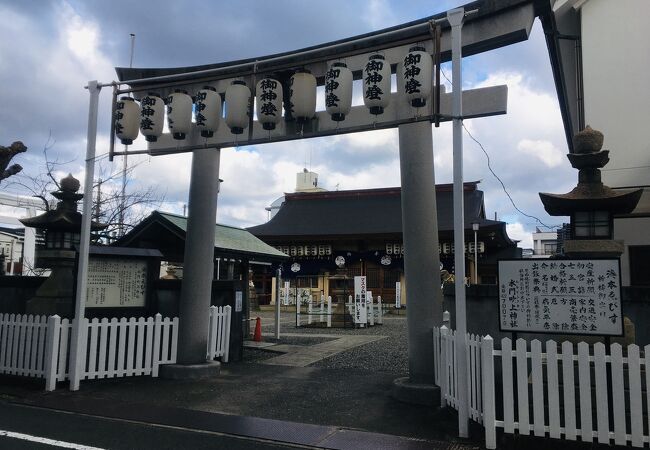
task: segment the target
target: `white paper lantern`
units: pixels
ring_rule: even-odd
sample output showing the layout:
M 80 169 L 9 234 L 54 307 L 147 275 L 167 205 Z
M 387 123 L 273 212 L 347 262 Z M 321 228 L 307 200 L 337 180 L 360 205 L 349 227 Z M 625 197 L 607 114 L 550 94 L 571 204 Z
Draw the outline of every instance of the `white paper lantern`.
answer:
M 339 62 L 335 62 L 330 67 L 325 76 L 325 101 L 327 113 L 331 115 L 332 120 L 337 121 L 343 121 L 351 109 L 353 76 L 352 73 L 345 63 Z
M 140 100 L 140 130 L 148 142 L 156 142 L 158 137 L 162 135 L 164 122 L 164 117 L 165 107 L 163 99 L 157 93 L 149 93 Z
M 222 109 L 221 98 L 214 87 L 210 86 L 205 86 L 198 91 L 195 97 L 195 122 L 196 126 L 200 131 L 201 136 L 207 138 L 212 137 L 219 127 L 222 115 Z
M 292 114 L 298 123 L 306 123 L 314 117 L 316 108 L 316 79 L 312 74 L 305 70 L 293 74 L 290 80 L 290 105 Z
M 405 96 L 412 106 L 417 108 L 426 106 L 426 99 L 430 96 L 432 88 L 432 75 L 433 65 L 431 57 L 426 51 L 424 47 L 418 46 L 414 46 L 409 49 L 409 53 L 404 57 L 402 74 L 403 78 L 403 85 Z
M 370 56 L 363 73 L 364 79 L 364 103 L 369 109 L 371 114 L 378 115 L 383 113 L 384 109 L 388 106 L 390 101 L 391 81 L 391 73 L 390 64 L 386 62 L 384 56 L 379 54 L 375 54 Z
M 183 140 L 190 131 L 191 129 L 192 107 L 193 102 L 191 97 L 185 90 L 177 90 L 168 96 L 166 101 L 167 109 L 168 128 L 173 134 L 173 138 L 177 140 Z
M 279 123 L 282 117 L 282 105 L 283 91 L 282 84 L 277 80 L 270 78 L 264 78 L 257 83 L 256 90 L 256 111 L 258 120 L 262 125 L 265 130 L 272 130 L 276 128 L 276 124 Z
M 139 131 L 139 118 L 140 112 L 137 104 L 131 97 L 123 97 L 118 101 L 116 102 L 115 119 L 115 131 L 116 135 L 124 145 L 130 145 L 137 138 Z
M 225 99 L 226 103 L 226 114 L 225 119 L 227 125 L 233 134 L 242 134 L 245 128 L 247 128 L 249 123 L 249 105 L 251 94 L 250 90 L 243 81 L 235 80 L 227 87 Z

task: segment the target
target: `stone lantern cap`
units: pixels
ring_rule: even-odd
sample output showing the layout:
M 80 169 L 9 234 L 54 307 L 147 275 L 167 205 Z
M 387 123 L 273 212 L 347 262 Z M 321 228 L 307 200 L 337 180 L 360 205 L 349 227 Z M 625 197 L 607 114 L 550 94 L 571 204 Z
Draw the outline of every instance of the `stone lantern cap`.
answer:
M 59 200 L 55 209 L 49 210 L 42 214 L 34 217 L 29 218 L 19 219 L 21 223 L 27 227 L 57 231 L 80 232 L 81 226 L 82 214 L 77 211 L 77 202 L 83 198 L 83 194 L 78 193 L 80 186 L 80 182 L 70 174 L 59 181 L 60 190 L 52 192 L 52 195 Z M 91 222 L 91 231 L 103 230 L 107 225 L 96 222 Z
M 588 126 L 573 137 L 575 152 L 567 155 L 572 166 L 579 170 L 579 181 L 577 186 L 567 194 L 540 193 L 540 198 L 548 214 L 552 216 L 567 216 L 578 211 L 607 211 L 613 214 L 626 214 L 633 211 L 641 197 L 642 189 L 612 189 L 602 183 L 600 169 L 609 162 L 609 150 L 602 150 L 604 139 L 603 133 Z

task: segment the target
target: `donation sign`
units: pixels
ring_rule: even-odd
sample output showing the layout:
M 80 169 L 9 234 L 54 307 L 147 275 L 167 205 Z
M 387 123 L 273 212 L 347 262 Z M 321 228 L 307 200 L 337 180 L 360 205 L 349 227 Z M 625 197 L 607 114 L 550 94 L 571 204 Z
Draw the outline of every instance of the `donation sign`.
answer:
M 367 291 L 366 276 L 355 276 L 354 279 L 355 310 L 354 322 L 358 324 L 367 324 L 367 310 L 366 299 Z
M 623 320 L 621 308 L 620 267 L 618 259 L 566 259 L 564 260 L 519 260 L 499 261 L 499 322 L 501 331 L 554 333 L 563 334 L 623 335 Z
M 147 261 L 126 259 L 127 258 L 90 258 L 88 266 L 86 307 L 144 307 L 146 303 L 147 281 L 148 268 Z
M 401 282 L 397 281 L 396 284 L 395 291 L 396 289 L 395 296 L 395 308 L 400 309 L 401 307 Z

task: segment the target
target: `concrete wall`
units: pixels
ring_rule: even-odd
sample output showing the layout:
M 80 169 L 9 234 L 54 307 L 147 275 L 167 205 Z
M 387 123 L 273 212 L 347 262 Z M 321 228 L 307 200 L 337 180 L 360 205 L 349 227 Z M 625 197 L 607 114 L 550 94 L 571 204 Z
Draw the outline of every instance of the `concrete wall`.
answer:
M 605 136 L 604 149 L 610 149 L 610 162 L 603 173 L 603 182 L 611 187 L 650 186 L 650 140 L 647 133 L 647 128 L 650 121 L 650 90 L 648 86 L 648 75 L 650 71 L 650 40 L 647 33 L 647 22 L 650 15 L 650 2 L 646 0 L 589 0 L 580 8 L 581 20 L 585 117 L 585 123 L 603 132 Z
M 467 329 L 469 333 L 484 335 L 488 334 L 493 337 L 500 347 L 500 340 L 504 337 L 512 337 L 512 333 L 499 331 L 498 310 L 498 285 L 479 285 L 467 287 Z M 650 314 L 650 288 L 629 288 L 623 288 L 623 314 L 635 324 L 635 343 L 641 346 L 650 344 L 650 327 L 646 326 Z M 517 337 L 529 340 L 538 339 L 542 341 L 552 339 L 560 342 L 566 340 L 574 342 L 585 341 L 593 343 L 602 339 L 584 336 L 549 334 L 540 334 L 518 333 Z M 451 313 L 451 325 L 455 330 L 455 318 L 454 285 L 445 285 L 444 294 L 443 308 Z

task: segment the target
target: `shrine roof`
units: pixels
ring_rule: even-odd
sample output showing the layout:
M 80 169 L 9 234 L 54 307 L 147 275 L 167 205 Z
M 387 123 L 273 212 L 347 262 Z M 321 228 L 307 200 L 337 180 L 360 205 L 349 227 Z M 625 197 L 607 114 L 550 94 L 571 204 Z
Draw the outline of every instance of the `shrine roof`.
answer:
M 267 223 L 248 228 L 250 232 L 262 239 L 299 236 L 359 237 L 374 235 L 393 235 L 402 234 L 401 187 L 389 188 L 286 194 L 285 201 L 273 218 Z M 506 235 L 504 222 L 485 219 L 483 192 L 477 189 L 478 182 L 470 182 L 464 184 L 464 213 L 465 229 L 471 231 L 473 222 L 479 222 L 481 230 L 500 231 L 503 242 L 508 245 L 516 245 Z M 451 184 L 436 185 L 436 199 L 439 233 L 449 233 L 453 231 L 453 200 Z
M 275 260 L 287 257 L 283 253 L 268 245 L 244 229 L 215 223 L 214 247 L 216 253 L 225 253 L 231 256 L 255 258 L 263 260 Z M 128 246 L 133 245 L 140 241 L 147 240 L 151 241 L 151 236 L 147 236 L 150 226 L 155 223 L 163 225 L 165 229 L 169 231 L 169 236 L 175 235 L 184 240 L 187 229 L 188 217 L 159 211 L 154 211 L 131 231 L 117 241 L 114 245 L 119 246 Z M 167 238 L 163 236 L 156 239 L 163 240 Z

